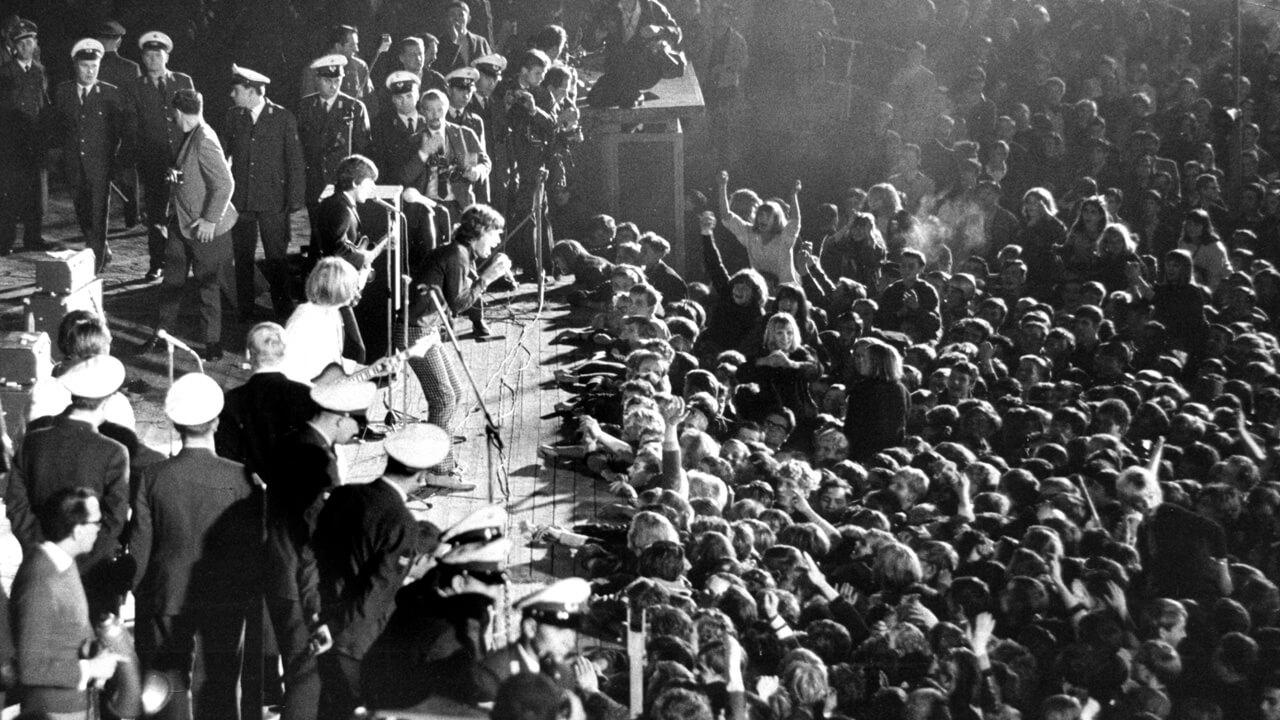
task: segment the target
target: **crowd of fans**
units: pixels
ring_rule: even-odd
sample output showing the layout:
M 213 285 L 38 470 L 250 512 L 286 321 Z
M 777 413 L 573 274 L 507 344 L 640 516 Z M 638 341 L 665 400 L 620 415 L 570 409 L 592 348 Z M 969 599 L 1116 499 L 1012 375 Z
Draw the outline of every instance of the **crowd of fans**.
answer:
M 622 637 L 626 606 L 647 616 L 644 698 L 647 717 L 872 718 L 1280 718 L 1280 610 L 1276 466 L 1280 399 L 1275 318 L 1280 306 L 1272 53 L 1262 42 L 1245 42 L 1239 78 L 1216 8 L 1143 3 L 839 3 L 835 15 L 904 50 L 906 62 L 869 96 L 866 132 L 845 147 L 855 155 L 840 202 L 802 210 L 801 184 L 789 199 L 730 189 L 726 172 L 701 208 L 688 284 L 663 261 L 669 243 L 632 225 L 597 216 L 580 242 L 561 242 L 552 253 L 558 270 L 575 276 L 574 301 L 595 311 L 591 326 L 563 337 L 586 348 L 591 358 L 559 374 L 567 438 L 540 450 L 548 462 L 569 462 L 607 482 L 620 501 L 595 523 L 543 529 L 539 538 L 577 548 L 578 569 L 596 588 L 592 625 L 604 637 Z M 745 97 L 810 61 L 793 42 L 787 64 L 761 69 L 750 41 Z M 608 649 L 587 653 L 605 673 L 599 689 L 625 702 L 627 659 Z M 790 11 L 789 25 L 823 17 L 826 3 L 794 2 L 754 8 L 756 17 Z

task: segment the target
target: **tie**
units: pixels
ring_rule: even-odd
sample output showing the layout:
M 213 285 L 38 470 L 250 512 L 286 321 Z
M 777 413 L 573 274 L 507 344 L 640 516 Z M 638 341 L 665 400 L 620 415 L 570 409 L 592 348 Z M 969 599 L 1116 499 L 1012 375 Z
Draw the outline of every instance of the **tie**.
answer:
M 83 105 L 87 94 L 87 89 L 82 86 L 78 89 L 79 95 L 79 100 L 81 105 Z

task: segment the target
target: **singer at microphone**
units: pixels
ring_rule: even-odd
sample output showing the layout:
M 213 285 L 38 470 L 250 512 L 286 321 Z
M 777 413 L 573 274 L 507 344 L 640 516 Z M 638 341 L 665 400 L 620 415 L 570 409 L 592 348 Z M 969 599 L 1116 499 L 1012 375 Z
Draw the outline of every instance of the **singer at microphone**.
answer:
M 445 309 L 448 323 L 454 316 L 469 312 L 481 297 L 488 285 L 510 271 L 510 261 L 505 255 L 493 252 L 502 239 L 505 222 L 501 214 L 487 205 L 475 204 L 464 210 L 451 241 L 429 252 L 412 279 L 408 312 L 408 337 L 404 339 L 407 345 L 431 332 L 439 332 L 437 326 L 440 320 L 433 293 Z M 457 408 L 464 402 L 461 374 L 456 366 L 452 348 L 437 344 L 421 358 L 408 358 L 408 365 L 418 379 L 428 403 L 428 422 L 453 432 Z M 455 464 L 451 453 L 433 472 L 427 483 L 442 487 L 454 487 L 449 478 L 457 479 L 453 472 Z M 396 322 L 397 333 L 404 323 Z

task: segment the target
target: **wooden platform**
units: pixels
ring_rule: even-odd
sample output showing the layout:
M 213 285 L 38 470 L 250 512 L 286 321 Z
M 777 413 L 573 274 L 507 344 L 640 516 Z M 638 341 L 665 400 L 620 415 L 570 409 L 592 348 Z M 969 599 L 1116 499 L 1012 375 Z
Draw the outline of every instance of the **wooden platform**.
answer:
M 491 296 L 487 313 L 495 339 L 481 343 L 468 339 L 469 322 L 459 321 L 462 355 L 499 427 L 506 453 L 493 459 L 493 472 L 503 466 L 509 479 L 510 497 L 496 497 L 508 510 L 514 547 L 510 561 L 511 588 L 506 606 L 546 580 L 571 574 L 571 560 L 565 551 L 528 547 L 527 534 L 538 525 L 570 523 L 591 518 L 609 499 L 599 483 L 559 466 L 544 466 L 536 454 L 538 444 L 556 439 L 560 419 L 541 420 L 565 395 L 555 388 L 553 371 L 581 357 L 570 348 L 549 342 L 560 329 L 587 324 L 587 317 L 576 318 L 557 302 L 557 287 L 549 287 L 545 309 L 539 314 L 534 287 L 526 285 L 509 294 Z M 140 439 L 164 454 L 176 439 L 161 409 L 168 382 L 164 355 L 138 355 L 137 346 L 149 335 L 157 285 L 140 282 L 147 266 L 145 233 L 140 228 L 113 234 L 111 244 L 116 257 L 104 274 L 107 312 L 114 337 L 113 353 L 127 365 L 125 391 L 136 412 Z M 459 449 L 459 458 L 477 489 L 474 493 L 433 498 L 431 509 L 417 508 L 424 518 L 445 529 L 488 501 L 489 460 L 482 417 L 471 400 L 461 429 L 468 439 Z M 34 291 L 34 254 L 18 253 L 0 260 L 0 329 L 14 330 L 22 328 L 22 299 Z M 378 442 L 342 448 L 347 481 L 371 480 L 381 469 L 384 455 Z M 73 238 L 74 217 L 65 196 L 54 195 L 45 237 L 56 241 Z M 220 362 L 207 365 L 206 371 L 226 388 L 238 386 L 249 376 L 242 359 L 229 351 Z M 21 558 L 17 544 L 0 516 L 0 579 L 8 589 Z M 393 386 L 397 410 L 407 407 L 410 414 L 426 416 L 420 389 L 410 374 Z M 243 336 L 247 326 L 237 324 L 228 310 L 224 342 Z M 196 320 L 194 307 L 187 305 L 175 333 L 179 335 Z M 305 215 L 294 218 L 295 249 L 305 241 Z M 504 615 L 494 632 L 498 641 L 517 629 Z M 178 375 L 195 369 L 195 361 L 178 355 Z M 379 418 L 384 414 L 377 404 L 369 416 Z M 67 247 L 82 247 L 81 243 L 68 241 Z M 268 305 L 264 293 L 258 305 Z

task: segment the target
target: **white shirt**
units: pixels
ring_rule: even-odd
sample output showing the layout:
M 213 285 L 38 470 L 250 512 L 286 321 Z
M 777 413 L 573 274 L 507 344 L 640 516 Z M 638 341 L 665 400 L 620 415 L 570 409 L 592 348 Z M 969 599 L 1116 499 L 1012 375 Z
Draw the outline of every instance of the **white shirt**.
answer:
M 343 323 L 340 309 L 336 307 L 327 307 L 308 302 L 298 305 L 288 320 L 285 327 L 286 357 L 281 369 L 289 379 L 309 384 L 331 363 L 342 361 L 343 337 Z
M 416 127 L 416 123 L 420 116 L 415 115 L 409 116 L 397 115 L 398 118 L 401 125 L 408 129 L 412 130 Z
M 50 559 L 59 573 L 66 572 L 74 563 L 74 558 L 70 555 L 58 545 L 52 542 L 46 541 L 41 543 L 40 547 Z
M 790 282 L 799 283 L 792 254 L 800 232 L 800 221 L 794 215 L 786 224 L 778 235 L 768 242 L 764 242 L 764 237 L 754 231 L 752 225 L 731 213 L 723 221 L 725 226 L 747 249 L 751 266 L 762 273 L 771 273 L 775 275 L 779 283 Z
M 33 63 L 32 59 L 27 61 L 17 60 L 18 64 L 24 72 L 29 71 Z
M 336 93 L 334 96 L 326 100 L 322 98 L 321 99 L 326 112 L 331 111 L 338 95 Z
M 252 123 L 255 124 L 260 116 L 262 111 L 266 104 L 265 99 L 260 99 L 261 100 L 256 106 L 249 108 Z

